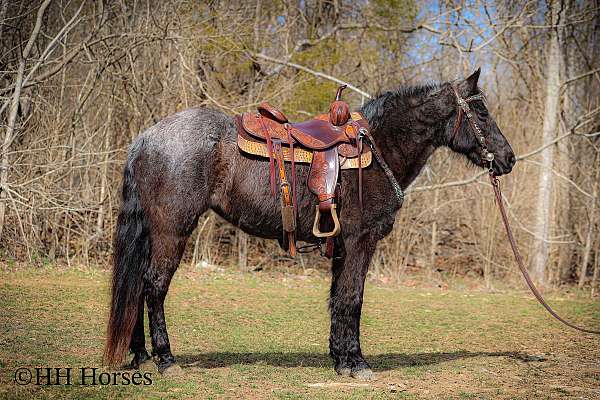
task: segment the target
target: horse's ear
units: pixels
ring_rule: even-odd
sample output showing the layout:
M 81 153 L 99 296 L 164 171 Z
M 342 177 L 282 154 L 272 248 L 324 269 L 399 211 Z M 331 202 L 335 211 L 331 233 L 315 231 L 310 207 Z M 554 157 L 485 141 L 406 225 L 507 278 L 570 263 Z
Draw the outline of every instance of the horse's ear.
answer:
M 460 83 L 460 89 L 462 96 L 469 96 L 477 93 L 477 87 L 479 76 L 480 76 L 481 68 L 477 68 L 470 76 Z

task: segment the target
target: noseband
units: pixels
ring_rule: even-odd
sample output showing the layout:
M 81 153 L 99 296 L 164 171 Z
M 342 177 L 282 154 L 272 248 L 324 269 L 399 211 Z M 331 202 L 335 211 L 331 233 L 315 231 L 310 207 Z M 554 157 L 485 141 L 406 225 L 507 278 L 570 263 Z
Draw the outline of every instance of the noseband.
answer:
M 474 119 L 469 103 L 476 100 L 480 100 L 486 102 L 484 94 L 480 92 L 479 93 L 464 99 L 460 95 L 455 85 L 451 85 L 453 91 L 457 101 L 458 107 L 456 120 L 451 141 L 453 143 L 455 139 L 462 122 L 462 115 L 464 114 L 470 126 L 482 149 L 482 159 L 491 169 L 494 158 L 494 154 L 488 150 L 486 140 L 480 128 Z

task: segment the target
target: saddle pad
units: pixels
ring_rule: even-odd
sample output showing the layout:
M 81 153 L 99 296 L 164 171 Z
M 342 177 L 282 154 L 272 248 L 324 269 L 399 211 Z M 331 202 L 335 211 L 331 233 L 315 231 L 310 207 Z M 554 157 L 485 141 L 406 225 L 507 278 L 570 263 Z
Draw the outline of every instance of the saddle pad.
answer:
M 246 153 L 266 158 L 269 158 L 269 152 L 266 143 L 254 139 L 241 133 L 238 133 L 237 142 L 239 148 Z M 343 144 L 338 148 L 339 154 L 339 160 L 341 169 L 357 169 L 359 166 L 357 154 L 357 150 L 353 146 Z M 312 152 L 301 147 L 294 147 L 294 161 L 301 163 L 311 163 L 313 158 Z M 361 157 L 361 168 L 368 167 L 372 161 L 372 155 L 369 147 L 364 145 Z M 282 150 L 285 161 L 291 162 L 291 152 L 289 146 L 282 142 Z

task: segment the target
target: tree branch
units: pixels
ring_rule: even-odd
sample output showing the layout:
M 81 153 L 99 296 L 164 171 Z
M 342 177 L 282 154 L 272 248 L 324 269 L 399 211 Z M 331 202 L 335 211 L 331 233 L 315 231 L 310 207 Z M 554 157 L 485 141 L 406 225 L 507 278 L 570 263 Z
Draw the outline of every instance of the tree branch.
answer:
M 598 68 L 587 72 L 568 79 L 562 84 L 563 87 L 573 82 L 586 77 L 593 74 L 600 72 L 600 68 Z
M 327 74 L 317 71 L 311 69 L 302 65 L 286 61 L 277 59 L 263 54 L 258 53 L 254 53 L 248 52 L 250 57 L 258 58 L 274 63 L 291 67 L 296 69 L 310 74 L 319 77 L 335 82 L 341 85 L 347 85 L 348 89 L 352 90 L 358 93 L 362 96 L 371 99 L 372 97 L 370 94 L 360 89 L 349 83 Z

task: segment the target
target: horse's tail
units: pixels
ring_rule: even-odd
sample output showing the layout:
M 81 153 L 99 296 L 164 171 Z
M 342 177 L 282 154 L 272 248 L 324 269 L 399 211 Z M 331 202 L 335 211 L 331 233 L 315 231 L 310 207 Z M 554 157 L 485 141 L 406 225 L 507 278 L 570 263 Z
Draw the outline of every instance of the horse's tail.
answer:
M 132 334 L 136 321 L 144 290 L 143 276 L 149 265 L 151 254 L 151 245 L 148 218 L 141 205 L 138 188 L 134 178 L 133 165 L 138 156 L 144 140 L 139 137 L 130 148 L 128 159 L 125 167 L 122 191 L 122 204 L 118 217 L 114 245 L 114 264 L 112 280 L 112 299 L 107 331 L 107 338 L 104 356 L 105 363 L 109 365 L 115 365 L 122 362 L 128 351 Z

